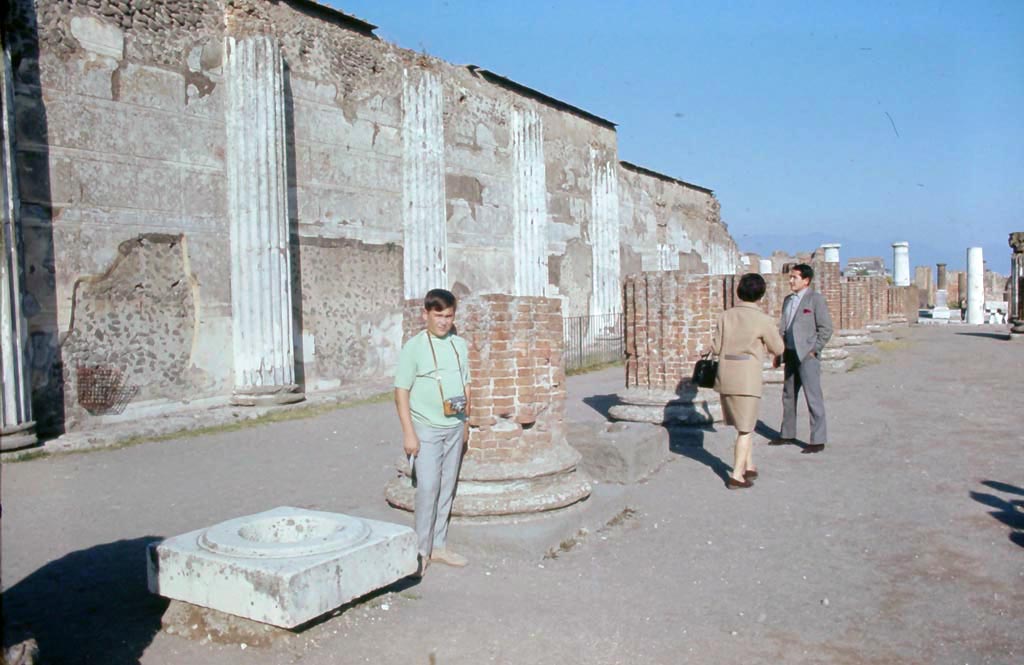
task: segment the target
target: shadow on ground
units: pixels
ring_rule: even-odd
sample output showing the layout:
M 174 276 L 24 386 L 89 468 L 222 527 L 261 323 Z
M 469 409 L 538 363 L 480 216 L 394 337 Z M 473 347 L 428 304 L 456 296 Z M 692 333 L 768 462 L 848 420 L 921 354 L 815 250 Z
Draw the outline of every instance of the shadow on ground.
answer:
M 611 407 L 619 403 L 619 397 L 615 394 L 606 394 L 602 395 L 594 395 L 583 398 L 583 402 L 600 414 L 607 420 L 614 420 L 609 412 Z
M 963 336 L 970 336 L 1003 340 L 1007 340 L 1009 337 L 1009 333 L 981 332 L 957 332 L 956 335 Z
M 39 645 L 40 661 L 49 665 L 96 663 L 107 665 L 127 665 L 137 663 L 161 626 L 161 617 L 169 601 L 149 593 L 146 584 L 146 547 L 161 538 L 147 536 L 128 540 L 121 540 L 73 552 L 45 565 L 3 592 L 4 646 L 16 644 L 29 637 L 34 637 Z
M 1008 539 L 1024 548 L 1024 499 L 1005 499 L 993 494 L 971 491 L 970 495 L 972 499 L 992 508 L 996 509 L 988 514 L 1012 529 Z M 987 480 L 981 483 L 989 488 L 1005 493 L 1024 497 L 1024 489 L 1014 485 L 997 481 Z
M 725 483 L 732 468 L 717 456 L 704 448 L 705 433 L 717 431 L 710 425 L 700 427 L 666 426 L 669 436 L 669 448 L 671 452 L 698 462 L 706 466 Z

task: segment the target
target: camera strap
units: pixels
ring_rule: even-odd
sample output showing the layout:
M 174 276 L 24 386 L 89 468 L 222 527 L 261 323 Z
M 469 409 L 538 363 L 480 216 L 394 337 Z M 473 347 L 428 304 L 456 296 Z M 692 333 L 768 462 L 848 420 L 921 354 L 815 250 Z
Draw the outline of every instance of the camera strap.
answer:
M 458 365 L 460 381 L 463 387 L 463 396 L 465 393 L 465 386 L 462 374 L 461 359 L 454 345 L 453 340 L 449 338 L 449 342 L 451 346 Z M 428 330 L 426 332 L 435 368 L 435 372 L 439 373 L 439 369 L 435 350 L 432 341 L 432 335 Z M 441 383 L 441 378 L 439 375 L 435 377 L 443 405 L 445 399 Z

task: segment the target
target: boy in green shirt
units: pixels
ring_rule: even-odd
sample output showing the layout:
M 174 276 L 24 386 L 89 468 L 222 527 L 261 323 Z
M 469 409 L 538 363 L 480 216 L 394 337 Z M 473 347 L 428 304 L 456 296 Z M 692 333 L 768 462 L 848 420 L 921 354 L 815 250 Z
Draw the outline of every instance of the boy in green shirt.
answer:
M 448 524 L 463 452 L 468 439 L 469 427 L 466 415 L 469 407 L 468 344 L 452 331 L 457 302 L 453 293 L 443 289 L 433 289 L 426 294 L 422 316 L 427 328 L 408 340 L 401 351 L 395 376 L 395 401 L 403 432 L 403 446 L 416 477 L 415 504 L 415 526 L 418 542 L 418 573 L 421 577 L 432 560 L 454 566 L 466 566 L 468 559 L 446 548 Z

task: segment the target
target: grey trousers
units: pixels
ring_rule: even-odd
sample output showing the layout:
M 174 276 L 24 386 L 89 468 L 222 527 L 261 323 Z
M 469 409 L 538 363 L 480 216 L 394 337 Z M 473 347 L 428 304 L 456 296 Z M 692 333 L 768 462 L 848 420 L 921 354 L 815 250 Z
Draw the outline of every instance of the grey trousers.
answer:
M 464 428 L 460 426 L 446 429 L 432 427 L 414 422 L 414 428 L 420 443 L 420 450 L 414 461 L 416 483 L 415 496 L 415 527 L 418 543 L 418 552 L 428 558 L 435 548 L 442 548 L 446 545 L 449 518 L 455 494 L 462 457 Z
M 820 378 L 821 364 L 819 359 L 810 355 L 802 361 L 798 359 L 796 352 L 787 348 L 784 355 L 785 362 L 783 392 L 783 418 L 780 436 L 786 439 L 796 439 L 797 401 L 799 392 L 803 389 L 810 416 L 810 444 L 827 444 L 827 430 L 825 408 Z

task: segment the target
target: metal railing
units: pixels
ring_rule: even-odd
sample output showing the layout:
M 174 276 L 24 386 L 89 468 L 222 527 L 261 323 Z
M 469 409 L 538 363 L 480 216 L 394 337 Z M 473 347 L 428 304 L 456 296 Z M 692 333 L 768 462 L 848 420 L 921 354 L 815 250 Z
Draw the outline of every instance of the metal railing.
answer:
M 624 322 L 622 313 L 600 315 L 569 317 L 563 317 L 564 362 L 566 371 L 582 369 L 606 363 L 616 362 L 624 359 Z

